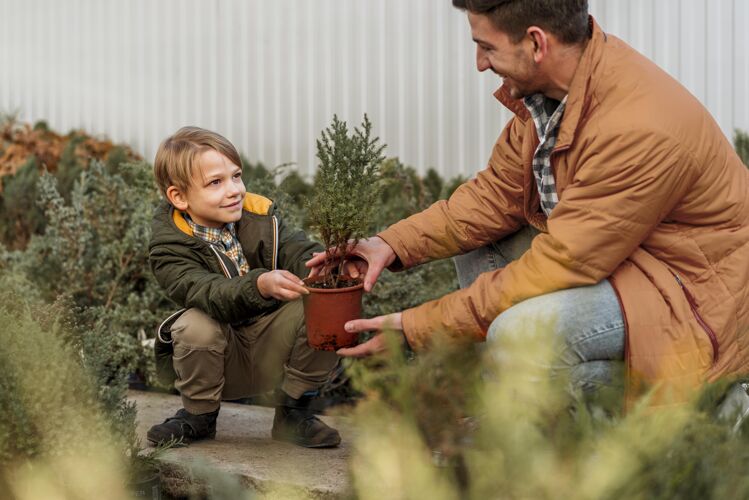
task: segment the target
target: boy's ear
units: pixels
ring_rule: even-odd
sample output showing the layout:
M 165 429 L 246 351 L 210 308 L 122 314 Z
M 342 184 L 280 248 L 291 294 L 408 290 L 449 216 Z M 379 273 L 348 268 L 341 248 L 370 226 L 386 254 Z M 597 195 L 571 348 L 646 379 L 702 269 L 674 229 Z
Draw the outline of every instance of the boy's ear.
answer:
M 181 211 L 187 210 L 188 206 L 187 200 L 184 194 L 180 189 L 173 185 L 168 187 L 166 194 L 167 198 L 172 205 L 177 209 Z

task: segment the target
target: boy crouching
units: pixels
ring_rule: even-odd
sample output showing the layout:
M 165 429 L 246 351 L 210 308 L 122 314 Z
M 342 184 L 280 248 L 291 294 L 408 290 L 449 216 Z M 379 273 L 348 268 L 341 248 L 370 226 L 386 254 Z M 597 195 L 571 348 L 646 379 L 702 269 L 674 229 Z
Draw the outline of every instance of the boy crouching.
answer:
M 229 141 L 215 133 L 195 127 L 184 127 L 160 145 L 154 162 L 155 179 L 166 200 L 154 215 L 150 245 L 150 264 L 155 277 L 171 299 L 185 308 L 171 316 L 158 328 L 157 359 L 161 374 L 170 374 L 185 406 L 176 415 L 148 430 L 147 438 L 153 445 L 180 438 L 185 443 L 215 436 L 220 401 L 244 398 L 277 389 L 278 399 L 271 437 L 307 447 L 331 447 L 340 444 L 340 434 L 315 417 L 309 409 L 310 395 L 322 385 L 339 359 L 334 352 L 315 351 L 307 345 L 301 295 L 307 293 L 300 278 L 306 273 L 304 262 L 323 248 L 282 223 L 271 200 L 245 191 L 239 154 Z

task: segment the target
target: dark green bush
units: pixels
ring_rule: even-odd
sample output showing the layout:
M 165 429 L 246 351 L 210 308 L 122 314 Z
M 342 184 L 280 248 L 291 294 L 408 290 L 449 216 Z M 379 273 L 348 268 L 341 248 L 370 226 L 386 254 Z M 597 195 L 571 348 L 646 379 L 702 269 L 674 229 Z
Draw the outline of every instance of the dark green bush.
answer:
M 375 225 L 371 228 L 372 232 L 379 231 L 394 223 L 426 208 L 437 200 L 433 195 L 419 176 L 414 168 L 404 165 L 396 157 L 384 161 L 381 166 L 380 179 L 382 186 L 378 208 L 375 219 Z
M 14 175 L 8 175 L 0 178 L 0 183 L 3 187 L 0 191 L 0 242 L 10 249 L 24 249 L 32 235 L 41 233 L 45 226 L 45 218 L 42 209 L 36 204 L 37 194 L 37 186 L 40 173 L 40 168 L 36 157 L 30 157 L 23 166 L 18 169 Z
M 745 165 L 749 167 L 749 134 L 739 130 L 735 130 L 734 141 L 735 148 L 739 156 Z
M 59 193 L 68 201 L 73 187 L 81 172 L 86 169 L 92 159 L 104 161 L 110 172 L 115 172 L 121 163 L 137 160 L 137 156 L 127 147 L 113 145 L 110 141 L 94 138 L 81 132 L 72 132 L 64 137 L 51 130 L 43 120 L 32 126 L 18 122 L 14 116 L 0 115 L 0 175 L 3 175 L 0 187 L 0 242 L 10 249 L 24 249 L 32 236 L 43 232 L 45 224 L 42 208 L 36 204 L 37 181 L 42 171 L 49 171 L 57 177 Z
M 43 208 L 47 223 L 44 233 L 33 236 L 25 251 L 7 255 L 7 262 L 36 286 L 44 300 L 52 302 L 61 296 L 67 296 L 77 312 L 78 321 L 86 331 L 99 332 L 104 346 L 97 346 L 93 337 L 91 348 L 106 348 L 112 359 L 110 369 L 117 370 L 110 377 L 124 380 L 129 370 L 146 372 L 151 354 L 143 351 L 138 338 L 152 337 L 155 326 L 176 307 L 167 298 L 150 273 L 147 250 L 152 214 L 159 197 L 153 183 L 150 166 L 144 163 L 121 164 L 117 168 L 95 160 L 88 169 L 80 171 L 70 193 L 70 200 L 66 201 L 58 187 L 56 177 L 47 173 L 37 180 L 40 204 Z
M 56 178 L 48 173 L 39 179 L 40 202 L 45 212 L 47 227 L 44 233 L 33 237 L 19 264 L 30 279 L 37 284 L 49 301 L 63 293 L 70 295 L 76 306 L 89 308 L 98 307 L 108 310 L 127 304 L 132 294 L 156 297 L 156 301 L 144 313 L 151 312 L 164 303 L 148 267 L 147 247 L 150 233 L 150 224 L 158 193 L 153 185 L 150 167 L 145 163 L 121 165 L 118 173 L 109 172 L 103 163 L 94 161 L 86 171 L 81 172 L 70 194 L 70 203 L 66 201 L 57 186 Z
M 392 273 L 386 272 L 381 275 L 371 293 L 364 295 L 363 313 L 364 317 L 372 317 L 401 311 L 441 297 L 458 289 L 455 267 L 451 259 L 429 263 L 400 273 Z
M 309 229 L 306 220 L 307 215 L 303 205 L 304 198 L 299 195 L 299 190 L 311 190 L 311 186 L 298 176 L 296 181 L 304 186 L 296 186 L 297 192 L 287 192 L 282 180 L 280 186 L 276 179 L 288 177 L 287 172 L 290 165 L 282 164 L 270 170 L 261 163 L 252 165 L 246 157 L 242 156 L 243 180 L 248 191 L 265 196 L 273 200 L 278 207 L 281 215 L 287 223 L 293 227 Z

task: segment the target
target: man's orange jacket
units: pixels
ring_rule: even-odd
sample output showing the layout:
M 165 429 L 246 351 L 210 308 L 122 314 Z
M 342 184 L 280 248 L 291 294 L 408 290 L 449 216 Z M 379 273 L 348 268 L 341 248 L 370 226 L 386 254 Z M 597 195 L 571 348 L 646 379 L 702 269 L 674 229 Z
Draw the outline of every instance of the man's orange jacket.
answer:
M 749 373 L 749 173 L 711 115 L 684 87 L 624 42 L 603 32 L 593 20 L 593 32 L 572 82 L 558 139 L 551 160 L 560 201 L 547 220 L 539 211 L 539 197 L 531 167 L 539 137 L 522 101 L 512 100 L 503 87 L 494 96 L 515 114 L 497 141 L 487 168 L 461 187 L 450 197 L 380 233 L 398 256 L 393 271 L 466 252 L 502 238 L 528 223 L 544 231 L 521 258 L 499 271 L 482 274 L 471 287 L 403 312 L 403 327 L 410 344 L 418 349 L 427 344 L 432 333 L 440 330 L 457 337 L 484 340 L 490 323 L 503 311 L 528 298 L 568 288 L 591 285 L 609 278 L 620 298 L 627 330 L 626 354 L 630 389 L 655 382 L 669 388 L 670 402 L 684 401 L 694 387 L 727 374 Z

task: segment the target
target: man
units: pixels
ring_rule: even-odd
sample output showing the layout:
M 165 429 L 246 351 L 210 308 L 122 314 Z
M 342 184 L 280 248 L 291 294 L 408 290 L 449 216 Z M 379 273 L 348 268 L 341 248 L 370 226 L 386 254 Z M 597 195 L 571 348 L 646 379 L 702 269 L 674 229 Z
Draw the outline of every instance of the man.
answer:
M 365 276 L 365 290 L 370 290 L 384 267 L 395 271 L 440 258 L 467 253 L 459 262 L 460 291 L 401 313 L 348 323 L 347 327 L 358 331 L 382 329 L 385 325 L 402 330 L 409 344 L 417 350 L 427 346 L 433 333 L 442 329 L 455 337 L 483 340 L 522 334 L 522 326 L 546 317 L 563 347 L 560 358 L 569 369 L 573 384 L 585 390 L 610 383 L 612 366 L 625 360 L 630 390 L 645 384 L 661 383 L 661 403 L 680 403 L 703 381 L 746 371 L 749 349 L 749 174 L 709 113 L 688 91 L 645 57 L 599 27 L 590 16 L 586 0 L 453 0 L 453 5 L 467 11 L 480 71 L 493 70 L 503 81 L 495 97 L 515 114 L 499 137 L 486 168 L 447 199 L 361 243 L 353 252 L 364 260 L 356 265 Z M 341 355 L 364 356 L 384 350 L 384 339 L 379 335 L 357 347 L 340 351 Z M 524 237 L 529 248 L 511 263 L 502 247 L 517 248 Z M 306 264 L 316 273 L 323 258 L 316 257 Z

